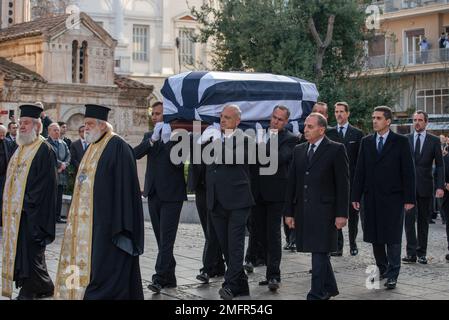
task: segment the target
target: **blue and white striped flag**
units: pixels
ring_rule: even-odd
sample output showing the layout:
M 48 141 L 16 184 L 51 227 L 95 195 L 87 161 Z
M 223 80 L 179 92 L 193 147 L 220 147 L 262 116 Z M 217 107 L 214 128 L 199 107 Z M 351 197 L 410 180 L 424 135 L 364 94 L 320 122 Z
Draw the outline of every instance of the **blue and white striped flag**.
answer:
M 205 72 L 188 72 L 172 76 L 166 79 L 161 92 L 163 96 L 164 110 L 164 121 L 183 120 L 189 121 L 200 120 L 211 123 L 219 121 L 220 114 L 224 105 L 232 103 L 238 105 L 242 111 L 241 128 L 254 127 L 257 122 L 261 123 L 266 128 L 269 124 L 273 108 L 277 105 L 286 105 L 291 111 L 290 122 L 297 122 L 294 127 L 298 125 L 302 130 L 303 122 L 310 112 L 319 95 L 315 84 L 298 78 L 264 73 L 226 72 Z M 289 124 L 290 130 L 293 124 Z

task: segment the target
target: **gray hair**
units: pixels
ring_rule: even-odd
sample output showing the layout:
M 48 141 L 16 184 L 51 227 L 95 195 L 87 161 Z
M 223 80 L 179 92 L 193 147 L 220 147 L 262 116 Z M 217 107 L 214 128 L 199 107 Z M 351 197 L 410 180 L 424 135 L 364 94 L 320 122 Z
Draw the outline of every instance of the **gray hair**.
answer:
M 6 135 L 7 131 L 7 128 L 5 126 L 1 125 L 0 126 L 0 132 L 3 131 Z
M 234 104 L 228 104 L 223 107 L 223 111 L 224 110 L 227 108 L 233 109 L 237 114 L 239 119 L 241 119 L 242 112 L 239 106 Z
M 101 124 L 105 123 L 107 128 L 106 131 L 108 132 L 112 132 L 113 130 L 113 128 L 112 124 L 109 123 L 109 122 L 102 120 L 96 119 L 97 124 Z
M 328 124 L 327 119 L 321 114 L 316 112 L 312 112 L 308 117 L 316 117 L 317 119 L 317 123 L 319 127 L 322 127 L 327 128 Z
M 42 122 L 40 118 L 34 119 L 34 118 L 32 119 L 35 129 L 36 127 L 36 132 L 38 135 L 42 134 L 43 130 L 43 127 Z
M 48 130 L 49 129 L 53 127 L 55 127 L 60 128 L 59 124 L 57 122 L 53 122 L 48 126 Z

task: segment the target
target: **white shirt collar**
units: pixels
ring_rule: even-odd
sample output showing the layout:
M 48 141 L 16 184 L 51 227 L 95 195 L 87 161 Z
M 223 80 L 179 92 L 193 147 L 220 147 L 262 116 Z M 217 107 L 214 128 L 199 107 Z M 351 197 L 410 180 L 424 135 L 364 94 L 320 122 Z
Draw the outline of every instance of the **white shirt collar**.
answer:
M 424 139 L 426 135 L 426 130 L 422 130 L 424 131 L 418 133 L 418 131 L 417 133 L 415 129 L 414 133 L 414 137 L 415 141 L 418 135 L 419 134 L 420 134 L 422 139 Z
M 313 144 L 315 145 L 314 152 L 317 150 L 321 142 L 323 141 L 324 137 L 324 136 L 316 142 Z M 310 149 L 312 144 L 309 143 L 309 145 L 308 152 Z
M 390 132 L 390 130 L 389 130 L 381 136 L 377 133 L 376 134 L 376 140 L 378 141 L 380 137 L 383 137 L 384 144 Z
M 345 131 L 348 129 L 349 123 L 349 122 L 346 122 L 345 124 L 341 126 L 342 125 L 337 124 L 337 128 L 339 131 L 340 127 L 343 127 L 344 132 Z

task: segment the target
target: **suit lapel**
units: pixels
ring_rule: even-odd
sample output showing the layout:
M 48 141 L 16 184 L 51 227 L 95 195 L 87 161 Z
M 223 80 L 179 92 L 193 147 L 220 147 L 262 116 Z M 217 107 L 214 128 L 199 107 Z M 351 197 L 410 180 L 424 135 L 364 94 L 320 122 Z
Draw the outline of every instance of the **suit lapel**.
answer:
M 346 133 L 344 137 L 344 142 L 345 144 L 349 143 L 350 139 L 351 139 L 353 130 L 352 129 L 351 125 L 348 125 L 348 127 L 346 131 Z
M 394 133 L 391 130 L 390 133 L 389 133 L 383 148 L 381 154 L 378 156 L 377 161 L 380 161 L 391 149 L 393 145 L 393 143 L 396 137 Z M 376 151 L 377 153 L 377 148 Z
M 424 154 L 424 152 L 427 152 L 427 150 L 430 146 L 429 147 L 430 143 L 429 135 L 430 134 L 426 133 L 422 148 L 421 147 L 421 152 L 419 154 L 419 159 L 421 159 Z
M 327 148 L 328 144 L 329 144 L 329 140 L 325 135 L 322 141 L 319 145 L 312 158 L 311 164 L 310 162 L 308 165 L 309 170 L 312 167 L 317 163 L 319 159 L 323 154 Z M 307 153 L 309 148 L 309 144 L 308 143 L 306 150 L 306 160 L 307 158 Z

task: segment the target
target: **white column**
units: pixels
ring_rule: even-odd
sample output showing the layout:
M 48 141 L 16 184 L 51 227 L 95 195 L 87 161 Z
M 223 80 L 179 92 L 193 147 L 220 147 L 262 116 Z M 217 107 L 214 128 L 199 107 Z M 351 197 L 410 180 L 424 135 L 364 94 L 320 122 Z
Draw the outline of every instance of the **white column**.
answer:
M 170 11 L 169 4 L 170 0 L 161 0 L 162 20 L 162 41 L 160 46 L 161 62 L 161 73 L 164 75 L 170 75 L 174 73 L 174 60 L 175 51 L 174 40 L 172 35 L 173 27 L 171 21 Z
M 122 4 L 122 0 L 114 0 L 113 4 L 115 20 L 114 29 L 115 34 L 114 35 L 116 39 L 119 43 L 123 43 L 125 41 L 124 38 L 123 30 L 124 26 L 124 8 Z

